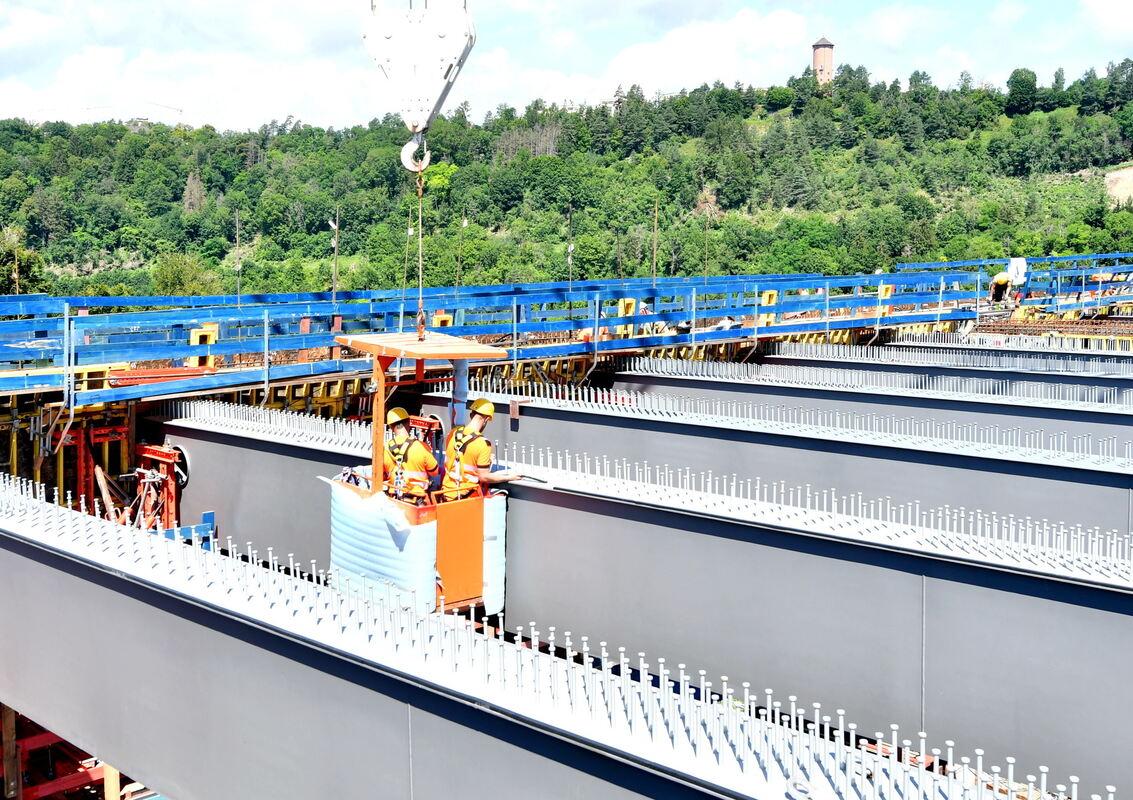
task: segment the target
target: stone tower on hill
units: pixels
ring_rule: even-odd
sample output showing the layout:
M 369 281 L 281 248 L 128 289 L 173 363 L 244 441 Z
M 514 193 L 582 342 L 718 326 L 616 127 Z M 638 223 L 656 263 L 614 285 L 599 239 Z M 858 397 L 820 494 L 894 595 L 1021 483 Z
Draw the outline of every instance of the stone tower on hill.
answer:
M 834 45 L 824 37 L 813 45 L 813 71 L 819 85 L 826 84 L 832 82 L 834 75 L 833 59 Z

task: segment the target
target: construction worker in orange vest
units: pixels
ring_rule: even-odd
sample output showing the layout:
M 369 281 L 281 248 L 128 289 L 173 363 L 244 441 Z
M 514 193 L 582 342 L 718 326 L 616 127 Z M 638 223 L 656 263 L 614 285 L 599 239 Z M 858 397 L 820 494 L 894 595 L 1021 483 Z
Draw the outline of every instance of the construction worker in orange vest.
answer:
M 512 482 L 523 478 L 521 474 L 511 471 L 492 471 L 493 447 L 483 435 L 484 429 L 495 413 L 494 405 L 486 399 L 479 399 L 469 404 L 469 422 L 465 425 L 454 428 L 446 442 L 446 465 L 441 494 L 444 501 L 460 500 L 482 491 L 485 486 Z
M 426 501 L 431 477 L 438 473 L 439 465 L 432 452 L 423 442 L 411 436 L 408 427 L 409 415 L 403 408 L 394 408 L 387 415 L 386 422 L 393 434 L 386 444 L 384 455 L 385 491 L 391 497 L 420 505 Z

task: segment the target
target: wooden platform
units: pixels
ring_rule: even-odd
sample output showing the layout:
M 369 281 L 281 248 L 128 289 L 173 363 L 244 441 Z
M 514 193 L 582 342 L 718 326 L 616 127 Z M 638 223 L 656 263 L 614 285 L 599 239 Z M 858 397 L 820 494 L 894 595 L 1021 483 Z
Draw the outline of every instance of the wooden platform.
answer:
M 340 345 L 381 358 L 400 358 L 420 360 L 501 360 L 508 357 L 508 352 L 504 349 L 478 343 L 468 339 L 433 332 L 429 332 L 421 342 L 416 333 L 395 333 L 346 336 L 336 336 L 335 341 Z

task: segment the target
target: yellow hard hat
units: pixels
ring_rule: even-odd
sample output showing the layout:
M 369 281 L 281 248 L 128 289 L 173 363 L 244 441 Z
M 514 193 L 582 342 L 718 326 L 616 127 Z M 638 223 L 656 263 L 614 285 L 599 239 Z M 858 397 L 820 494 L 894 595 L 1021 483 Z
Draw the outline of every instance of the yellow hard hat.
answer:
M 469 410 L 482 415 L 490 419 L 494 417 L 495 411 L 494 403 L 486 399 L 482 398 L 474 401 L 469 405 Z
M 386 425 L 397 425 L 405 422 L 409 419 L 409 415 L 404 408 L 394 408 L 389 411 L 386 417 Z

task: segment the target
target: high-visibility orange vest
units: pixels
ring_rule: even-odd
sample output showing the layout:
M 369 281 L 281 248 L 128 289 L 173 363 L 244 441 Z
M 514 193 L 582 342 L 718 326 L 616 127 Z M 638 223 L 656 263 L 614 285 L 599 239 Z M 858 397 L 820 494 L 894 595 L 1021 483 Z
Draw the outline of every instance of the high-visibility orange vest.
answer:
M 406 495 L 416 498 L 426 497 L 430 481 L 430 474 L 427 468 L 428 462 L 433 461 L 431 454 L 422 442 L 410 436 L 400 441 L 392 440 L 387 443 L 387 455 L 393 466 L 393 470 L 387 469 L 390 474 L 385 491 L 392 496 Z M 415 445 L 421 450 L 415 451 Z
M 458 500 L 480 489 L 480 467 L 475 462 L 475 458 L 469 458 L 467 451 L 474 443 L 483 439 L 482 434 L 471 431 L 462 426 L 456 428 L 450 433 L 446 445 L 446 469 L 442 487 L 442 495 L 445 500 Z

